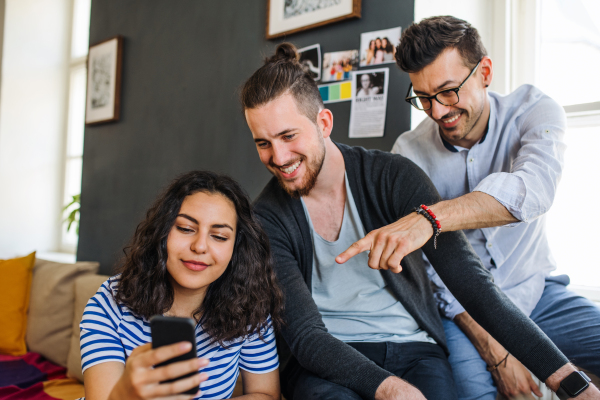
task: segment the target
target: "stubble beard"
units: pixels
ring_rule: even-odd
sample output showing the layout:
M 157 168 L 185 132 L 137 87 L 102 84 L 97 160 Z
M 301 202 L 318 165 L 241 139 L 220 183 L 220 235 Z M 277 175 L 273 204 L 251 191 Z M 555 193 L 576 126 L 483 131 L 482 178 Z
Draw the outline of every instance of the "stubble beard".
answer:
M 473 118 L 470 116 L 469 112 L 464 109 L 458 109 L 463 115 L 467 117 L 465 121 L 465 127 L 460 137 L 456 138 L 451 137 L 449 133 L 447 133 L 440 125 L 439 128 L 445 138 L 454 141 L 459 141 L 465 139 L 471 132 L 483 114 L 485 103 L 483 100 L 479 109 L 476 114 Z M 449 116 L 445 116 L 441 119 L 447 119 Z
M 303 196 L 307 196 L 314 187 L 323 165 L 326 151 L 324 142 L 319 153 L 315 159 L 311 162 L 307 162 L 308 158 L 304 155 L 301 159 L 306 168 L 305 178 L 304 176 L 305 182 L 303 186 L 297 189 L 293 189 L 287 186 L 286 181 L 278 174 L 276 175 L 280 185 L 286 192 L 286 193 L 296 200 Z

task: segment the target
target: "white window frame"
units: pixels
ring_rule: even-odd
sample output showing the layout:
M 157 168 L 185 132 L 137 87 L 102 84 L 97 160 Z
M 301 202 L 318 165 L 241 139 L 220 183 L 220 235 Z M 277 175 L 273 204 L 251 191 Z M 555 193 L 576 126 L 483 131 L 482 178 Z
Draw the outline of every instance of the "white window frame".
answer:
M 80 68 L 86 69 L 85 75 L 87 78 L 87 62 L 88 56 L 72 57 L 74 16 L 75 6 L 75 0 L 71 0 L 70 5 L 70 15 L 69 46 L 68 50 L 69 58 L 69 64 L 67 84 L 67 92 L 69 97 L 67 101 L 67 105 L 64 117 L 64 122 L 63 161 L 62 178 L 61 201 L 61 208 L 60 212 L 61 218 L 61 222 L 59 228 L 59 252 L 76 255 L 77 245 L 66 241 L 65 223 L 63 222 L 67 214 L 61 210 L 66 204 L 62 204 L 67 188 L 67 166 L 71 160 L 82 159 L 83 154 L 75 156 L 70 155 L 68 151 L 69 141 L 69 118 L 71 110 L 71 100 L 70 96 L 71 90 L 71 77 L 74 71 Z

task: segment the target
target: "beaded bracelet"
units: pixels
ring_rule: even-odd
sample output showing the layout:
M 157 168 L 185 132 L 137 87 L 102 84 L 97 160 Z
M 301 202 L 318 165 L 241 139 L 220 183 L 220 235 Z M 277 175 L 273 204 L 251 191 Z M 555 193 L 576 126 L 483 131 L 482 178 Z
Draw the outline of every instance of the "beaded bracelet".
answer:
M 419 214 L 424 216 L 432 225 L 434 233 L 434 249 L 437 249 L 437 238 L 442 231 L 441 224 L 435 215 L 428 207 L 424 205 L 420 205 L 417 209 L 416 207 L 414 211 Z

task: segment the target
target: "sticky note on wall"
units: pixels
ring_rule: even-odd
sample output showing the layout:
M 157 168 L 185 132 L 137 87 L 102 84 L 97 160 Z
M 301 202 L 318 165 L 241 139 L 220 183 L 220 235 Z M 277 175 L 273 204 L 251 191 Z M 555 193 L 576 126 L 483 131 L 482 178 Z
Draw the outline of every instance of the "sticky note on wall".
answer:
M 328 103 L 344 101 L 350 101 L 352 98 L 352 88 L 351 82 L 340 82 L 326 85 L 322 85 L 318 86 L 322 99 L 324 103 Z

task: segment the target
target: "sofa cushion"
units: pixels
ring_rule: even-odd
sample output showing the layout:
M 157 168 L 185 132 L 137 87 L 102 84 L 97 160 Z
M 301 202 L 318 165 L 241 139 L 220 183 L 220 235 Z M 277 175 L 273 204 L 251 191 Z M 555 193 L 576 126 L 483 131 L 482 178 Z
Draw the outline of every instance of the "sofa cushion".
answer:
M 27 310 L 29 305 L 32 271 L 35 259 L 35 252 L 25 257 L 6 260 L 0 260 L 0 311 L 0 354 L 13 355 L 24 355 L 27 351 L 25 339 L 27 324 Z
M 79 324 L 81 321 L 85 307 L 89 299 L 93 297 L 102 284 L 109 278 L 109 276 L 99 275 L 85 275 L 75 279 L 75 291 L 74 316 L 71 320 L 72 326 L 72 333 L 68 358 L 67 365 L 67 376 L 83 382 L 83 377 L 81 365 L 81 359 L 79 341 Z
M 72 332 L 72 321 L 74 313 L 74 302 L 75 298 L 74 287 L 75 279 L 86 274 L 95 274 L 99 268 L 99 264 L 95 262 L 60 263 L 44 260 L 36 259 L 32 280 L 26 341 L 29 350 L 41 354 L 49 360 L 61 366 L 66 367 Z

